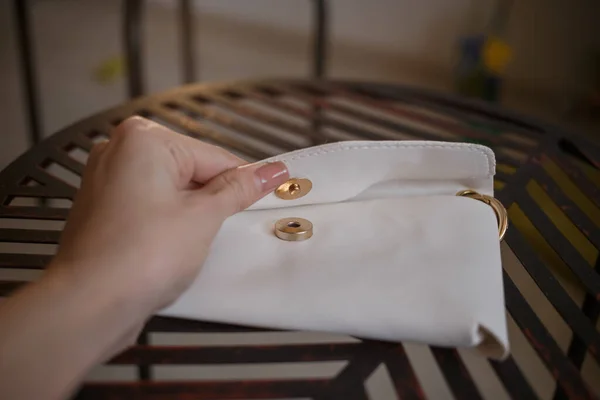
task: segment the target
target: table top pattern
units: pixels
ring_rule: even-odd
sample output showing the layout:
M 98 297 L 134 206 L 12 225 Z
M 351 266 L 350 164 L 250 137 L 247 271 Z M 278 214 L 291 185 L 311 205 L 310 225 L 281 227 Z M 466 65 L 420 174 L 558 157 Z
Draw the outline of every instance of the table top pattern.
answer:
M 375 140 L 404 139 L 464 141 L 484 144 L 494 149 L 498 163 L 495 184 L 497 195 L 508 210 L 511 225 L 503 245 L 505 294 L 513 353 L 505 362 L 491 362 L 477 357 L 467 351 L 405 344 L 392 344 L 331 335 L 302 334 L 159 317 L 150 319 L 136 345 L 109 361 L 107 369 L 125 365 L 134 369 L 127 379 L 95 378 L 84 384 L 77 398 L 119 399 L 142 398 L 246 399 L 305 398 L 319 399 L 416 398 L 452 396 L 456 398 L 594 398 L 600 395 L 600 336 L 598 325 L 600 310 L 600 150 L 597 145 L 530 118 L 486 104 L 404 86 L 354 82 L 286 80 L 269 80 L 216 84 L 198 84 L 135 100 L 74 124 L 36 145 L 0 173 L 0 295 L 5 297 L 46 267 L 54 252 L 89 151 L 97 141 L 108 138 L 113 127 L 131 115 L 143 115 L 187 135 L 225 147 L 247 159 L 256 160 L 298 148 L 340 140 L 363 139 Z M 193 372 L 175 378 L 164 371 L 171 367 L 246 368 L 258 365 L 276 367 L 258 376 L 242 371 L 240 379 Z M 389 388 L 385 395 L 373 389 L 373 381 Z

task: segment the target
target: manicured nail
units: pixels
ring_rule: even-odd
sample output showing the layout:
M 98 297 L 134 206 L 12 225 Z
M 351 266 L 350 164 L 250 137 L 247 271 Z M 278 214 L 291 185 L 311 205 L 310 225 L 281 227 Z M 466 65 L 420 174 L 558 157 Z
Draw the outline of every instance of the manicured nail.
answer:
M 289 179 L 289 173 L 286 165 L 282 162 L 276 162 L 272 163 L 268 163 L 258 168 L 255 172 L 255 174 L 260 182 L 261 187 L 263 192 L 268 192 L 273 190 L 277 187 L 285 182 Z

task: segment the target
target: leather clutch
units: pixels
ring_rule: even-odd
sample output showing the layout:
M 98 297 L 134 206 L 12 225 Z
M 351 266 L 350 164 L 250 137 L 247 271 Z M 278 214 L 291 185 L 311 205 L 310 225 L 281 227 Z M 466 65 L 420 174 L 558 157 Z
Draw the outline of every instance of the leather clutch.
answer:
M 271 328 L 324 331 L 387 341 L 412 341 L 451 347 L 476 347 L 487 356 L 501 360 L 509 352 L 503 294 L 500 240 L 506 227 L 506 211 L 493 197 L 494 153 L 488 148 L 477 144 L 415 141 L 358 141 L 328 144 L 280 155 L 264 161 L 284 161 L 287 165 L 292 179 L 251 207 L 225 221 L 213 244 L 209 255 L 199 275 L 186 292 L 173 304 L 161 311 L 162 315 Z

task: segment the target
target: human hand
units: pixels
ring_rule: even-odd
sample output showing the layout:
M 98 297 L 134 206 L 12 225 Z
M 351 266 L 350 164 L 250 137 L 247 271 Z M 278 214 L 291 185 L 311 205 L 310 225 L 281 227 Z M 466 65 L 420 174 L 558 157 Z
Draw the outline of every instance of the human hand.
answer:
M 74 276 L 76 281 L 92 282 L 107 295 L 140 305 L 141 312 L 150 314 L 174 301 L 191 283 L 199 271 L 208 253 L 212 241 L 226 217 L 246 208 L 289 178 L 286 166 L 282 163 L 241 165 L 245 162 L 222 149 L 173 132 L 149 120 L 136 117 L 127 120 L 116 128 L 110 141 L 98 145 L 92 150 L 83 177 L 81 188 L 77 195 L 62 237 L 58 253 L 49 271 Z
M 283 163 L 243 165 L 243 161 L 224 150 L 175 133 L 151 121 L 139 117 L 128 119 L 116 128 L 110 141 L 96 146 L 91 153 L 56 256 L 44 276 L 0 304 L 0 377 L 0 398 L 66 398 L 76 387 L 91 367 L 113 355 L 131 343 L 149 316 L 176 299 L 195 278 L 223 221 L 229 216 L 245 208 L 289 178 Z

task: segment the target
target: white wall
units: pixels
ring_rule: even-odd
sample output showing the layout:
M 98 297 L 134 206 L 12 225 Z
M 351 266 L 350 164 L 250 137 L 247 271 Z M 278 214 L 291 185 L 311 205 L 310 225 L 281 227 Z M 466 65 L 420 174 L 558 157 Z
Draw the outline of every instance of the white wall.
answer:
M 328 73 L 330 77 L 402 82 L 444 90 L 452 89 L 452 74 L 459 36 L 485 27 L 493 0 L 331 0 L 331 54 Z M 121 50 L 121 0 L 44 0 L 31 3 L 45 133 L 50 133 L 84 117 L 126 100 L 123 79 L 104 85 L 93 81 L 92 71 L 104 61 L 119 54 Z M 600 46 L 597 29 L 594 25 L 600 14 L 600 3 L 594 0 L 518 0 L 515 4 L 508 30 L 508 39 L 515 49 L 515 58 L 508 71 L 505 104 L 550 118 L 558 116 L 565 99 L 589 86 L 590 78 L 585 63 L 590 48 Z M 196 0 L 199 68 L 199 76 L 204 81 L 277 76 L 308 76 L 310 47 L 311 0 Z M 146 51 L 148 90 L 154 92 L 178 85 L 180 81 L 177 14 L 174 8 L 175 0 L 150 0 L 146 10 Z M 0 0 L 0 118 L 8 132 L 3 136 L 18 144 L 4 156 L 0 155 L 0 166 L 24 149 L 24 116 L 20 111 L 21 100 L 12 16 L 11 2 Z
M 332 15 L 332 55 L 330 72 L 332 76 L 412 82 L 440 88 L 449 88 L 457 55 L 457 44 L 461 35 L 479 31 L 485 27 L 494 4 L 494 0 L 381 0 L 375 1 L 353 0 L 330 0 Z M 587 87 L 590 77 L 586 64 L 591 50 L 598 47 L 599 30 L 595 26 L 600 17 L 600 3 L 593 0 L 580 0 L 572 2 L 561 0 L 515 0 L 507 32 L 507 39 L 514 49 L 515 56 L 507 74 L 510 89 L 524 95 L 543 97 L 581 90 Z M 293 41 L 294 33 L 307 40 L 310 29 L 310 0 L 195 0 L 200 17 L 201 43 L 210 40 L 219 40 L 218 36 L 229 26 L 230 34 L 235 37 L 222 51 L 229 52 L 251 44 L 257 46 L 268 54 L 269 45 L 273 45 L 274 54 L 278 49 L 277 45 L 286 41 L 293 47 L 306 53 L 307 49 Z M 254 38 L 252 27 L 273 33 L 262 37 Z M 212 54 L 207 63 L 218 62 L 218 54 Z M 163 0 L 158 3 L 172 3 Z

